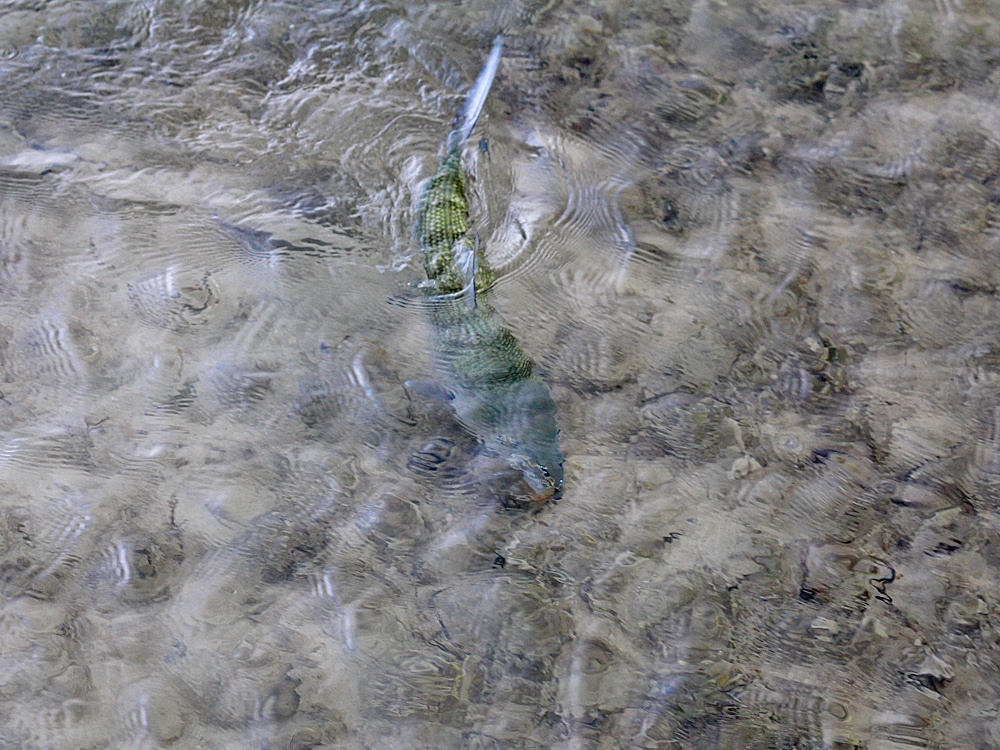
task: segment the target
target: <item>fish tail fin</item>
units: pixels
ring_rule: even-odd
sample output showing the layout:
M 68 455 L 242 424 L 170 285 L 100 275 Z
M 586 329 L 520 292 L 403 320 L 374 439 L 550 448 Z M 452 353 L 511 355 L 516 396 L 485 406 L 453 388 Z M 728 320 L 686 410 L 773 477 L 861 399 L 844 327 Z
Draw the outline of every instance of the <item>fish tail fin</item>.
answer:
M 503 45 L 503 36 L 498 36 L 494 42 L 489 56 L 475 83 L 467 97 L 465 104 L 459 114 L 459 125 L 450 134 L 448 140 L 448 152 L 450 153 L 460 148 L 470 136 L 476 125 L 490 90 L 498 68 L 501 57 Z

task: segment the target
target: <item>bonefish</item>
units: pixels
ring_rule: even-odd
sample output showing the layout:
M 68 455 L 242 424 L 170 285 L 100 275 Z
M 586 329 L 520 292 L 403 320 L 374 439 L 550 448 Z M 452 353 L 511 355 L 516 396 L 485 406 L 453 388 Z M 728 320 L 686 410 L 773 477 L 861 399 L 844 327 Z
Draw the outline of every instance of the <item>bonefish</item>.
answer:
M 416 234 L 424 257 L 426 307 L 434 336 L 436 361 L 444 383 L 438 387 L 414 386 L 426 394 L 449 400 L 461 422 L 489 448 L 504 457 L 522 476 L 535 500 L 561 496 L 563 483 L 563 457 L 560 449 L 556 410 L 549 388 L 536 371 L 536 367 L 488 301 L 488 292 L 495 279 L 471 226 L 462 151 L 479 118 L 497 70 L 502 52 L 502 38 L 498 38 L 459 115 L 457 127 L 449 134 L 440 166 L 423 189 Z

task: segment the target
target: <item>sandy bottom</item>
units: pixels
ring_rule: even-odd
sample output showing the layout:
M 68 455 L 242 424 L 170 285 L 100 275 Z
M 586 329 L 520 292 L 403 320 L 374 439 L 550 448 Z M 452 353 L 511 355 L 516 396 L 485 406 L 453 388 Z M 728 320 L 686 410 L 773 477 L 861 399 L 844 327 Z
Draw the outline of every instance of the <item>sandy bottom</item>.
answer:
M 96 748 L 966 748 L 1000 746 L 1000 340 L 999 5 L 989 2 L 773 3 L 645 2 L 400 5 L 160 1 L 13 3 L 0 12 L 0 748 Z M 559 503 L 526 503 L 508 467 L 458 424 L 446 405 L 416 396 L 403 383 L 433 376 L 432 341 L 415 286 L 423 273 L 411 233 L 422 181 L 432 173 L 451 120 L 498 30 L 507 38 L 499 78 L 467 155 L 476 228 L 499 278 L 490 298 L 539 368 L 558 405 L 567 487 Z

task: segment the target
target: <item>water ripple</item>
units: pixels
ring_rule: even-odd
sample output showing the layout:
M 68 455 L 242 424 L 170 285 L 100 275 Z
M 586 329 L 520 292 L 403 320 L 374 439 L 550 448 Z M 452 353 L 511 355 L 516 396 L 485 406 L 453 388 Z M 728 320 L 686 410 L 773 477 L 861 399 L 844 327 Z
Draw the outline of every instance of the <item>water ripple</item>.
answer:
M 722 747 L 744 740 L 756 747 L 899 745 L 974 747 L 989 745 L 994 651 L 1000 364 L 997 345 L 1000 112 L 995 103 L 996 14 L 987 6 L 947 1 L 840 4 L 837 8 L 729 3 L 436 3 L 232 0 L 91 2 L 6 2 L 0 29 L 0 629 L 0 744 L 5 747 L 316 746 L 413 747 Z M 448 405 L 420 397 L 404 384 L 432 372 L 436 354 L 417 286 L 424 276 L 413 230 L 420 197 L 464 96 L 498 32 L 506 40 L 496 82 L 465 157 L 471 220 L 497 280 L 488 298 L 547 382 L 557 405 L 568 490 L 557 503 L 526 502 L 506 461 L 463 430 Z

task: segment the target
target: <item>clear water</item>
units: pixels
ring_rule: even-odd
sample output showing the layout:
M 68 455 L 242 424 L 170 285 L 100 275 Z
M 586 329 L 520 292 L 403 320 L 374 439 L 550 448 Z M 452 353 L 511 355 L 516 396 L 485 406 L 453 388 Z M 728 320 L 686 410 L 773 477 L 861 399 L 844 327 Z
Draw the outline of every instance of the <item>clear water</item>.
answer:
M 225 1 L 70 2 L 4 2 L 0 17 L 0 740 L 2 748 L 983 748 L 1000 746 L 1000 452 L 998 270 L 1000 203 L 1000 5 L 989 2 L 553 2 L 437 4 Z M 542 371 L 558 403 L 567 486 L 560 502 L 528 507 L 505 496 L 504 463 L 482 451 L 443 405 L 414 396 L 402 384 L 433 373 L 428 325 L 413 301 L 422 272 L 412 233 L 421 182 L 432 173 L 453 117 L 498 31 L 507 39 L 499 78 L 468 154 L 477 231 L 500 278 L 492 300 Z

